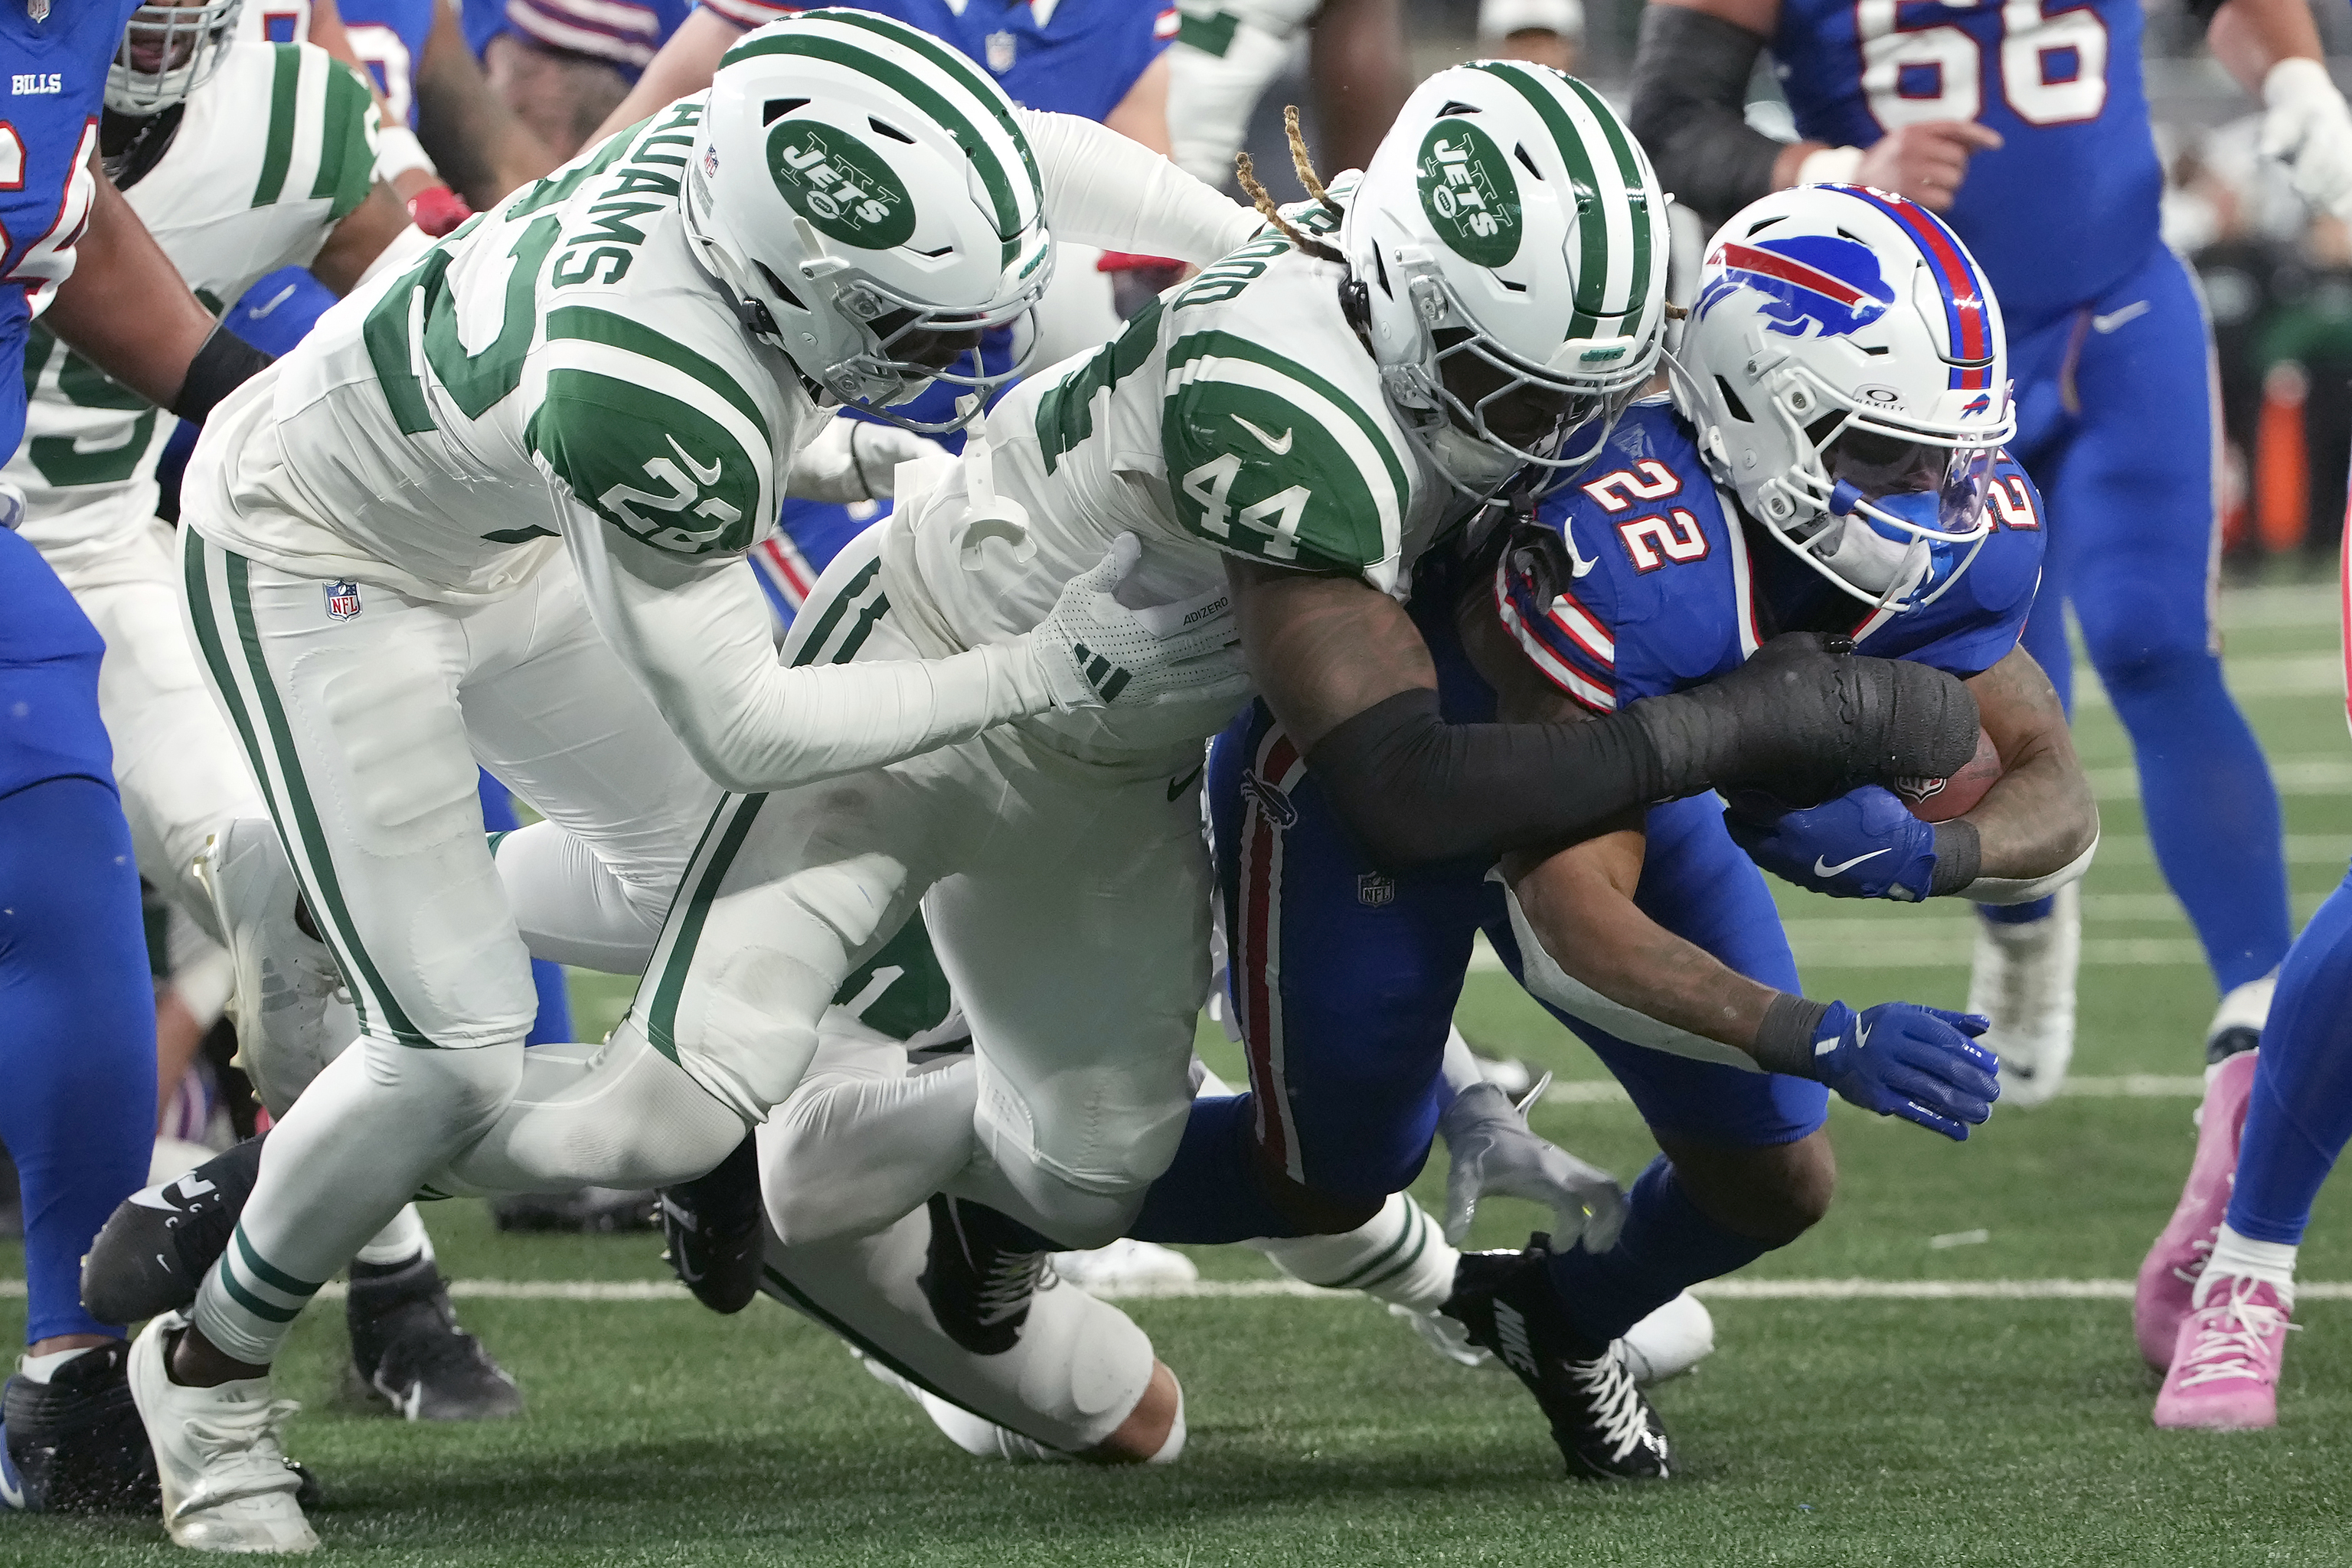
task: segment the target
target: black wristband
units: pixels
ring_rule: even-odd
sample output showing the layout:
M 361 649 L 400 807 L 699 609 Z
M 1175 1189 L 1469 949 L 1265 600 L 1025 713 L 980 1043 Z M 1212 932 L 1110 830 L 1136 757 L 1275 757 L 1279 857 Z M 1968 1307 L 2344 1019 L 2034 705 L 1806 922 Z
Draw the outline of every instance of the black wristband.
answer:
M 1417 689 L 1395 694 L 1342 722 L 1319 740 L 1307 755 L 1310 771 L 1368 858 L 1384 872 L 1475 856 L 1491 858 L 1510 848 L 1557 848 L 1591 836 L 1620 815 L 1662 797 L 1660 760 L 1649 734 L 1632 714 L 1570 723 L 1448 724 L 1442 718 L 1436 691 Z
M 272 363 L 272 357 L 232 334 L 225 325 L 216 325 L 190 362 L 182 386 L 169 407 L 172 413 L 193 423 L 202 423 L 211 410 L 237 387 Z
M 1980 837 L 1977 826 L 1961 818 L 1935 825 L 1935 851 L 1937 862 L 1928 896 L 1940 897 L 1954 894 L 1977 880 L 1980 865 Z
M 1684 5 L 1643 5 L 1630 88 L 1628 123 L 1651 154 L 1663 186 L 1714 226 L 1773 188 L 1773 170 L 1785 145 L 1748 125 L 1743 108 L 1753 67 L 1768 40 L 1738 25 Z
M 1801 1078 L 1816 1079 L 1813 1031 L 1829 1011 L 1830 1004 L 1815 1002 L 1797 994 L 1782 993 L 1771 1004 L 1756 1035 L 1752 1055 L 1766 1071 Z

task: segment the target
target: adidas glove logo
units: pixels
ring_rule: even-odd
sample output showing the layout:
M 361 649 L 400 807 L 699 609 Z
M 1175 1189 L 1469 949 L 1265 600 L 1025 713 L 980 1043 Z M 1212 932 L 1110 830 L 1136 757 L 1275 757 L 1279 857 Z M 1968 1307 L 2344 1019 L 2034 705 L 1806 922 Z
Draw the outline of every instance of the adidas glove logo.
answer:
M 1115 701 L 1131 679 L 1129 672 L 1099 655 L 1092 653 L 1083 643 L 1073 642 L 1071 649 L 1087 684 L 1108 703 Z

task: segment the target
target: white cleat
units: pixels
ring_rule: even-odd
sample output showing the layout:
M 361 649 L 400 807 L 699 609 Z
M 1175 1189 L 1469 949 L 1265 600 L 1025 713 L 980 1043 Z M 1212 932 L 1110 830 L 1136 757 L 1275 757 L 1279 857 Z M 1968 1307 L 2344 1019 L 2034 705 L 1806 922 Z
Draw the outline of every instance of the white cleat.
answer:
M 2082 942 L 2079 885 L 2071 883 L 2055 894 L 2055 907 L 2046 919 L 2025 924 L 2001 924 L 1979 917 L 1967 1010 L 1992 1019 L 1981 1042 L 1998 1054 L 2002 1104 L 2030 1107 L 2044 1104 L 2056 1095 L 2066 1076 L 2074 1047 L 2077 973 Z
M 231 1007 L 241 1047 L 238 1061 L 267 1104 L 287 1105 L 352 1037 L 334 1035 L 328 1015 L 342 979 L 326 945 L 302 932 L 295 919 L 300 888 L 274 826 L 264 818 L 229 822 L 212 837 L 195 863 L 198 877 L 210 893 L 236 975 Z M 355 1016 L 343 1011 L 341 1022 L 353 1024 Z
M 177 1312 L 152 1320 L 132 1345 L 127 1380 L 156 1458 L 165 1521 L 173 1541 L 190 1550 L 245 1553 L 310 1552 L 320 1544 L 294 1497 L 301 1479 L 285 1458 L 281 1438 L 285 1424 L 300 1408 L 295 1402 L 271 1399 L 268 1378 L 232 1382 L 210 1388 L 187 1387 L 170 1381 L 165 1364 L 171 1341 L 188 1321 Z
M 2268 974 L 2232 988 L 2221 999 L 2205 1037 L 2208 1083 L 2220 1063 L 2235 1055 L 2257 1048 L 2272 1005 L 2279 975 L 2275 969 Z
M 1095 1250 L 1051 1254 L 1051 1267 L 1062 1279 L 1097 1297 L 1144 1296 L 1177 1290 L 1199 1280 L 1199 1269 L 1188 1256 L 1157 1244 L 1124 1237 Z
M 1714 1350 L 1712 1317 L 1705 1306 L 1686 1290 L 1638 1322 L 1620 1341 L 1626 1365 L 1638 1386 L 1647 1388 L 1687 1372 Z M 1469 1341 L 1463 1324 L 1442 1313 L 1425 1313 L 1391 1303 L 1390 1314 L 1404 1319 L 1425 1345 L 1435 1353 L 1464 1367 L 1499 1366 L 1489 1352 Z

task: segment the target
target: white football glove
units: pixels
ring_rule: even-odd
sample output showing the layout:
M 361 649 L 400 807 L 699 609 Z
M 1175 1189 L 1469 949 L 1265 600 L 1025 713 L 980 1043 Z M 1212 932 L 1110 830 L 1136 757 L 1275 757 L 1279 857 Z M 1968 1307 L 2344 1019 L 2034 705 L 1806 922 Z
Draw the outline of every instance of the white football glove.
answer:
M 1062 711 L 1114 705 L 1130 709 L 1163 700 L 1226 700 L 1237 707 L 1250 691 L 1229 596 L 1219 594 L 1204 605 L 1132 609 L 1119 603 L 1114 595 L 1139 559 L 1140 544 L 1132 533 L 1122 533 L 1095 568 L 1067 583 L 1055 606 L 1027 637 Z
M 1513 1196 L 1549 1205 L 1555 1215 L 1552 1245 L 1562 1251 L 1580 1237 L 1588 1251 L 1600 1252 L 1612 1246 L 1624 1222 L 1625 1195 L 1614 1178 L 1535 1134 L 1508 1097 L 1492 1084 L 1477 1083 L 1460 1091 L 1439 1121 L 1449 1155 L 1444 1235 L 1457 1247 L 1466 1240 L 1478 1202 L 1487 1195 Z
M 868 420 L 835 416 L 819 434 L 793 456 L 786 490 L 794 499 L 839 504 L 889 499 L 894 493 L 893 479 L 898 464 L 935 454 L 947 456 L 934 442 L 909 431 Z
M 2287 164 L 2295 192 L 2313 206 L 2341 218 L 2352 218 L 2352 110 L 2319 60 L 2290 58 L 2273 66 L 2263 80 L 2263 96 L 2266 108 L 2259 142 L 2260 153 Z

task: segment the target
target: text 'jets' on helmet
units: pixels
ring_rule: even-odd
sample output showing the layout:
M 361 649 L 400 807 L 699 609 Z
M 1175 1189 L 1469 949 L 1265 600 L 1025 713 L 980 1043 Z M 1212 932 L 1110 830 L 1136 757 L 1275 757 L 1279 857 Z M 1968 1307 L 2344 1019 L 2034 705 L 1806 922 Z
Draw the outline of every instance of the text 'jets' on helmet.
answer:
M 706 262 L 734 294 L 748 328 L 786 353 L 805 376 L 841 402 L 929 435 L 958 428 L 994 387 L 1023 371 L 1035 337 L 1030 317 L 1052 277 L 1053 249 L 1042 213 L 1041 176 L 1011 101 L 987 75 L 927 34 L 873 13 L 834 9 L 792 16 L 749 32 L 722 57 L 692 153 L 683 207 L 688 234 Z M 940 381 L 976 394 L 956 417 L 926 424 L 889 411 Z M 1008 368 L 991 374 L 981 365 L 980 335 L 1003 327 L 1024 338 Z
M 1354 295 L 1391 405 L 1442 472 L 1460 489 L 1483 496 L 1527 463 L 1562 478 L 1597 455 L 1615 418 L 1654 371 L 1662 344 L 1669 247 L 1667 204 L 1646 155 L 1612 108 L 1585 84 L 1542 66 L 1482 60 L 1435 73 L 1411 95 L 1349 202 L 1341 237 Z
M 183 102 L 212 76 L 233 36 L 244 0 L 200 0 L 187 5 L 145 4 L 133 10 L 108 72 L 103 96 L 104 107 L 124 115 L 144 118 Z
M 1966 247 L 1938 217 L 1904 198 L 1859 186 L 1814 185 L 1777 192 L 1748 206 L 1717 231 L 1706 250 L 1697 296 L 1673 363 L 1675 395 L 1718 479 L 1734 489 L 1748 513 L 1839 588 L 1880 609 L 1905 610 L 1933 601 L 1967 568 L 1993 526 L 1987 503 L 1999 448 L 2015 430 L 1999 302 Z

